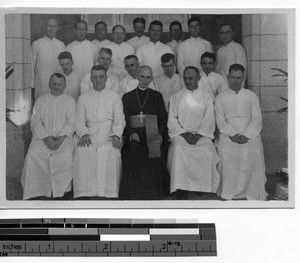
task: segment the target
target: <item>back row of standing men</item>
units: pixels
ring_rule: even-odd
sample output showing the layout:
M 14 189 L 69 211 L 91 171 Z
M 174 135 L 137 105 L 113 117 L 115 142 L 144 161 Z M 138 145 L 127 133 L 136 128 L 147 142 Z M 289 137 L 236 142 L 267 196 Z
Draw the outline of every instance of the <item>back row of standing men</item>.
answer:
M 64 43 L 55 38 L 58 28 L 58 21 L 54 18 L 49 18 L 46 23 L 46 28 L 44 37 L 33 42 L 32 47 L 34 81 L 34 85 L 36 93 L 36 98 L 49 92 L 48 87 L 49 76 L 53 73 L 58 72 L 63 73 L 57 59 L 58 55 L 62 52 L 66 50 L 72 54 L 74 71 L 78 74 L 80 82 L 88 72 L 89 73 L 92 66 L 99 63 L 98 58 L 99 51 L 104 47 L 111 49 L 112 53 L 111 64 L 108 71 L 113 75 L 117 76 L 120 82 L 127 73 L 124 67 L 124 58 L 129 55 L 135 54 L 140 65 L 148 65 L 153 71 L 153 79 L 163 76 L 163 70 L 161 66 L 161 56 L 166 53 L 171 53 L 175 55 L 175 66 L 181 79 L 185 67 L 190 66 L 196 66 L 202 73 L 201 60 L 201 55 L 206 52 L 213 52 L 211 43 L 200 36 L 201 22 L 198 17 L 191 17 L 188 22 L 189 30 L 191 37 L 181 42 L 182 28 L 180 23 L 175 21 L 170 24 L 170 33 L 173 40 L 166 44 L 160 42 L 163 26 L 160 21 L 151 21 L 149 28 L 149 37 L 144 35 L 146 21 L 142 18 L 134 18 L 133 25 L 136 35 L 124 43 L 126 35 L 125 28 L 120 25 L 114 26 L 112 34 L 113 43 L 106 39 L 107 31 L 107 25 L 103 22 L 98 22 L 95 26 L 95 35 L 96 39 L 91 42 L 87 40 L 87 22 L 79 20 L 75 24 L 75 30 L 76 40 L 69 44 L 65 47 Z M 234 34 L 232 25 L 225 24 L 220 27 L 219 33 L 220 39 L 223 45 L 218 51 L 217 58 L 216 72 L 220 74 L 226 79 L 230 65 L 236 63 L 243 65 L 247 70 L 247 63 L 245 50 L 241 45 L 233 41 Z
M 167 46 L 159 42 L 162 26 L 159 21 L 152 22 L 149 27 L 150 41 L 138 48 L 135 56 L 131 54 L 124 56 L 122 71 L 118 63 L 111 67 L 113 54 L 122 54 L 115 46 L 124 45 L 124 28 L 116 25 L 113 30 L 114 42 L 105 48 L 101 48 L 95 61 L 89 72 L 82 74 L 80 96 L 78 100 L 76 117 L 72 116 L 75 105 L 63 93 L 68 88 L 68 76 L 72 72 L 73 57 L 71 49 L 58 55 L 59 61 L 65 75 L 57 74 L 52 75 L 49 82 L 50 94 L 42 96 L 36 103 L 31 123 L 33 138 L 24 166 L 22 181 L 25 200 L 39 196 L 60 197 L 70 189 L 70 184 L 73 179 L 74 197 L 102 197 L 128 199 L 161 199 L 164 184 L 170 193 L 176 191 L 184 196 L 186 191 L 216 192 L 225 199 L 240 198 L 265 200 L 266 196 L 264 188 L 265 179 L 262 146 L 260 136 L 261 124 L 261 113 L 257 96 L 252 92 L 242 88 L 245 77 L 245 67 L 238 63 L 233 63 L 227 73 L 230 90 L 223 76 L 213 72 L 215 61 L 214 54 L 206 51 L 201 56 L 197 66 L 180 58 L 181 51 L 189 50 L 198 40 L 211 48 L 209 42 L 199 38 L 200 22 L 196 17 L 188 20 L 192 37 L 180 44 L 174 56 Z M 215 121 L 213 101 L 218 93 L 215 108 L 219 137 L 215 142 L 218 150 L 218 155 L 212 142 L 214 137 Z M 66 146 L 74 129 L 78 137 L 73 166 L 72 142 Z M 171 176 L 171 183 L 162 182 L 165 172 L 162 168 L 166 158 Z M 180 74 L 180 60 L 185 65 L 182 74 L 184 84 L 180 83 L 179 77 L 175 72 L 175 60 Z M 232 26 L 226 25 L 220 28 L 225 31 L 223 35 L 232 39 Z M 119 187 L 121 174 L 120 151 L 122 144 L 122 135 L 125 143 L 122 148 L 123 170 L 121 187 Z M 76 31 L 86 32 L 86 23 L 81 21 L 76 24 Z M 67 47 L 81 47 L 78 39 Z M 160 50 L 166 50 L 159 54 L 159 69 L 155 57 Z M 167 85 L 165 80 L 178 76 L 175 80 Z M 50 176 L 45 172 L 47 168 L 50 157 Z M 65 147 L 70 147 L 69 155 L 62 151 Z M 168 133 L 171 140 L 171 146 L 168 152 Z M 190 53 L 198 54 L 200 45 Z M 123 106 L 118 94 L 123 95 Z M 91 44 L 83 37 L 81 42 Z M 149 88 L 154 78 L 154 88 Z M 114 82 L 120 80 L 120 84 L 114 86 Z M 139 61 L 143 61 L 143 66 L 139 67 Z M 84 26 L 80 31 L 78 25 Z M 122 73 L 125 68 L 128 74 Z M 231 40 L 226 48 L 230 48 Z

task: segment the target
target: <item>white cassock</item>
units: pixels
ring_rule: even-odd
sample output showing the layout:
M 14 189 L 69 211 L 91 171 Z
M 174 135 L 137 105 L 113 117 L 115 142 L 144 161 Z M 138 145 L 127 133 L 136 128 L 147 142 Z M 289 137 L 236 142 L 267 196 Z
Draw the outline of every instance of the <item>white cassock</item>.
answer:
M 183 81 L 179 78 L 179 75 L 174 73 L 172 77 L 170 78 L 164 74 L 163 75 L 159 77 L 154 79 L 154 85 L 157 91 L 159 91 L 163 96 L 164 101 L 166 110 L 169 111 L 170 100 L 171 96 L 180 90 L 184 85 Z
M 78 74 L 73 70 L 69 75 L 63 74 L 65 76 L 66 80 L 66 89 L 65 87 L 64 93 L 72 97 L 77 101 L 78 98 L 80 94 L 80 79 Z
M 265 184 L 266 182 L 264 157 L 262 144 L 260 134 L 262 127 L 262 118 L 259 100 L 255 93 L 249 90 L 243 88 L 236 94 L 233 90 L 229 89 L 217 96 L 215 105 L 216 119 L 219 132 L 219 139 L 216 143 L 217 148 L 220 158 L 218 169 L 221 176 L 220 186 L 217 193 L 224 199 L 242 198 L 246 198 L 250 200 L 266 200 Z M 244 144 L 233 143 L 228 136 L 233 136 L 236 134 L 240 134 L 250 138 L 248 142 Z
M 161 56 L 167 53 L 169 53 L 173 54 L 173 53 L 172 49 L 168 46 L 164 44 L 159 41 L 155 43 L 151 41 L 142 46 L 137 50 L 136 55 L 141 66 L 148 66 L 152 69 L 154 78 L 157 77 L 161 76 L 164 72 L 161 66 Z
M 98 39 L 95 39 L 90 42 L 92 43 L 98 47 L 98 51 L 99 53 L 100 49 L 106 47 L 112 43 L 111 41 L 106 39 L 100 42 Z
M 122 103 L 120 96 L 111 90 L 105 89 L 100 92 L 92 89 L 79 97 L 77 103 L 77 116 L 76 131 L 79 137 L 81 137 L 86 134 L 90 135 L 92 144 L 88 147 L 76 147 L 74 161 L 74 176 L 73 181 L 74 193 L 74 197 L 89 196 L 98 196 L 112 198 L 118 197 L 121 172 L 121 157 L 120 150 L 113 147 L 109 137 L 116 134 L 121 139 L 125 124 L 125 120 Z
M 229 73 L 229 69 L 232 64 L 239 64 L 243 65 L 247 73 L 247 61 L 246 54 L 245 50 L 243 46 L 233 41 L 232 41 L 226 45 L 224 45 L 220 47 L 217 53 L 217 61 L 216 72 L 220 74 L 227 80 L 227 77 Z M 248 74 L 245 74 L 245 78 L 246 76 Z
M 138 80 L 133 78 L 131 75 L 127 74 L 120 82 L 119 87 L 119 93 L 121 97 L 126 93 L 131 91 L 137 88 L 139 84 L 139 82 Z M 149 88 L 156 90 L 156 87 L 155 89 L 154 85 L 152 81 L 149 85 Z
M 109 71 L 107 73 L 107 78 L 106 85 L 105 89 L 108 89 L 113 91 L 117 93 L 119 93 L 119 81 L 117 77 Z M 80 96 L 88 91 L 93 89 L 93 85 L 90 78 L 91 78 L 91 73 L 87 73 L 82 80 L 80 86 Z
M 199 88 L 193 92 L 183 88 L 171 97 L 168 123 L 169 135 L 172 143 L 169 149 L 168 160 L 167 166 L 171 177 L 170 190 L 171 193 L 178 189 L 190 191 L 213 192 L 215 193 L 219 184 L 219 174 L 217 170 L 217 164 L 219 159 L 212 141 L 214 137 L 215 124 L 213 102 L 208 93 Z M 190 145 L 180 134 L 187 132 L 197 133 L 203 136 L 199 140 L 195 145 Z
M 140 37 L 135 36 L 130 39 L 127 41 L 126 42 L 134 48 L 134 52 L 136 53 L 137 49 L 145 44 L 150 41 L 150 38 L 148 36 L 142 35 L 144 36 Z
M 32 61 L 33 71 L 32 69 L 33 77 L 33 81 L 35 89 L 36 99 L 41 96 L 45 94 L 49 93 L 49 82 L 50 76 L 54 73 L 63 73 L 59 63 L 58 55 L 66 50 L 64 43 L 59 40 L 55 38 L 51 39 L 45 36 L 37 40 L 32 43 Z
M 201 78 L 198 83 L 199 86 L 203 88 L 204 88 L 204 90 L 210 94 L 213 101 L 214 103 L 216 97 L 219 93 L 223 92 L 229 88 L 226 81 L 223 76 L 217 73 L 213 72 L 209 73 L 208 75 L 204 72 L 202 71 L 200 74 Z
M 74 132 L 74 126 L 76 114 L 76 103 L 73 98 L 65 94 L 56 97 L 50 94 L 46 94 L 39 98 L 36 102 L 34 107 L 30 125 L 33 136 L 24 164 L 21 180 L 23 188 L 23 200 L 40 196 L 55 197 L 62 197 L 66 191 L 71 191 L 71 184 L 73 168 L 73 160 L 74 142 L 72 136 Z M 62 136 L 67 135 L 60 147 L 54 151 L 47 148 L 42 139 L 49 136 Z
M 67 46 L 67 51 L 71 53 L 72 55 L 73 60 L 74 64 L 73 66 L 73 70 L 77 72 L 81 80 L 88 72 L 90 72 L 95 63 L 93 63 L 97 60 L 98 50 L 97 46 L 93 44 L 90 41 L 86 40 L 80 42 L 76 40 L 68 45 Z
M 178 48 L 177 61 L 177 68 L 181 77 L 183 76 L 183 72 L 186 67 L 189 66 L 194 66 L 198 68 L 201 73 L 202 69 L 202 68 L 200 64 L 202 54 L 206 52 L 213 52 L 211 43 L 208 41 L 200 37 L 196 38 L 190 37 L 190 38 L 186 40 L 179 44 Z
M 178 43 L 176 40 L 172 39 L 173 40 L 169 42 L 165 45 L 168 45 L 172 50 L 175 55 L 176 58 L 177 56 L 178 48 L 179 44 L 183 41 L 179 40 Z
M 134 54 L 134 50 L 132 46 L 125 42 L 122 42 L 120 45 L 115 43 L 112 43 L 106 47 L 112 49 L 112 62 L 110 66 L 110 69 L 111 73 L 117 76 L 120 81 L 127 73 L 125 69 L 124 58 L 129 55 L 133 55 Z

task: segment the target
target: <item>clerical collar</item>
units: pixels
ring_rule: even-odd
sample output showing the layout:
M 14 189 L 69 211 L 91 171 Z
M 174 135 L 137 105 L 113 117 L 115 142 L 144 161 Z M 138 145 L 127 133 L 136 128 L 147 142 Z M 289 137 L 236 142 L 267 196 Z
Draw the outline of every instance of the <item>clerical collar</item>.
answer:
M 143 89 L 139 86 L 137 87 L 138 91 L 144 92 L 148 90 L 148 86 L 146 89 Z
M 170 77 L 164 73 L 163 74 L 164 77 L 168 79 L 173 79 L 176 74 L 175 71 L 171 77 Z
M 196 37 L 196 38 L 191 36 L 191 38 L 195 40 L 196 41 L 201 39 L 201 36 Z
M 52 39 L 45 35 L 44 34 L 44 38 L 50 41 L 54 40 L 55 38 L 54 36 Z
M 229 43 L 225 44 L 224 45 L 224 46 L 228 46 L 232 44 L 233 42 L 233 41 L 232 39 Z

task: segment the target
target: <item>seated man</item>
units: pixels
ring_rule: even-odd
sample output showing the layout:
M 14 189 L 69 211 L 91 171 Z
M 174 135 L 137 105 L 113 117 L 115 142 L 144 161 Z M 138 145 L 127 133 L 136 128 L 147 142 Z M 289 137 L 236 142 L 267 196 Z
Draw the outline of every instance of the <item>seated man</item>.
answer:
M 179 75 L 175 73 L 175 57 L 172 53 L 167 53 L 163 55 L 162 54 L 161 59 L 162 67 L 164 71 L 163 75 L 159 77 L 154 79 L 154 83 L 156 90 L 160 92 L 163 96 L 164 101 L 165 105 L 167 111 L 169 111 L 169 105 L 171 96 L 180 90 L 183 84 L 179 77 Z
M 125 94 L 122 98 L 126 122 L 126 126 L 124 130 L 124 146 L 122 150 L 123 172 L 120 190 L 120 199 L 133 200 L 158 200 L 163 198 L 162 186 L 163 166 L 164 165 L 161 152 L 161 146 L 166 141 L 167 135 L 167 114 L 164 105 L 162 95 L 158 92 L 149 88 L 152 78 L 152 71 L 150 67 L 146 66 L 141 66 L 138 75 L 139 84 L 136 89 Z
M 125 57 L 124 61 L 125 65 L 125 68 L 128 74 L 120 81 L 119 88 L 119 92 L 120 96 L 123 96 L 124 94 L 137 88 L 139 82 L 137 78 L 140 65 L 138 61 L 138 58 L 134 55 L 128 55 L 130 56 Z M 155 89 L 152 81 L 149 85 L 150 88 Z
M 211 97 L 215 103 L 215 98 L 219 93 L 223 92 L 228 89 L 228 86 L 226 81 L 223 76 L 219 74 L 214 72 L 216 58 L 214 54 L 209 52 L 205 52 L 201 57 L 201 64 L 203 71 L 199 73 L 201 77 L 200 81 L 199 86 L 203 87 L 211 96 Z
M 59 63 L 63 71 L 63 75 L 65 76 L 66 80 L 66 88 L 64 92 L 64 93 L 69 95 L 71 96 L 77 101 L 78 98 L 80 94 L 80 79 L 78 74 L 74 71 L 72 67 L 74 63 L 73 64 L 72 54 L 66 51 L 61 53 L 60 53 L 58 57 Z
M 101 66 L 94 66 L 91 70 L 91 80 L 93 84 L 93 89 L 80 96 L 77 103 L 77 120 L 75 128 L 76 132 L 79 137 L 75 151 L 74 164 L 74 176 L 73 180 L 74 194 L 75 198 L 112 198 L 118 198 L 119 184 L 121 173 L 121 158 L 120 149 L 122 144 L 121 138 L 125 124 L 123 109 L 120 97 L 117 93 L 105 88 L 107 77 L 105 68 Z
M 251 200 L 266 200 L 267 194 L 265 190 L 266 177 L 263 150 L 260 134 L 262 127 L 262 118 L 259 99 L 255 93 L 242 87 L 244 80 L 244 76 L 245 68 L 239 64 L 234 64 L 230 66 L 228 80 L 230 88 L 217 96 L 215 105 L 216 119 L 219 132 L 219 139 L 216 143 L 217 148 L 220 158 L 220 162 L 218 168 L 221 178 L 217 194 L 225 199 L 244 198 Z
M 115 92 L 118 92 L 119 88 L 119 81 L 117 77 L 110 71 L 110 67 L 112 60 L 112 53 L 111 49 L 107 48 L 101 48 L 98 55 L 97 60 L 97 64 L 104 67 L 106 70 L 107 79 L 105 87 Z M 88 91 L 93 89 L 93 85 L 91 79 L 91 74 L 89 71 L 84 77 L 81 82 L 80 95 L 81 95 Z
M 24 164 L 21 180 L 23 191 L 23 199 L 44 198 L 60 198 L 64 196 L 66 192 L 71 192 L 71 187 L 73 164 L 73 156 L 74 144 L 72 136 L 74 132 L 74 128 L 76 105 L 74 98 L 62 93 L 66 86 L 66 82 L 65 78 L 62 74 L 56 73 L 50 77 L 49 85 L 50 93 L 42 96 L 35 103 L 31 120 L 31 129 L 33 136 Z
M 198 82 L 200 78 L 199 69 L 191 66 L 186 68 L 183 72 L 185 87 L 171 97 L 168 124 L 170 138 L 172 143 L 169 150 L 168 163 L 168 167 L 171 177 L 170 193 L 174 192 L 179 189 L 179 199 L 184 199 L 188 198 L 188 191 L 203 192 L 209 192 L 216 193 L 219 182 L 219 174 L 217 170 L 218 157 L 214 146 L 212 142 L 215 126 L 213 102 L 209 94 L 198 87 Z

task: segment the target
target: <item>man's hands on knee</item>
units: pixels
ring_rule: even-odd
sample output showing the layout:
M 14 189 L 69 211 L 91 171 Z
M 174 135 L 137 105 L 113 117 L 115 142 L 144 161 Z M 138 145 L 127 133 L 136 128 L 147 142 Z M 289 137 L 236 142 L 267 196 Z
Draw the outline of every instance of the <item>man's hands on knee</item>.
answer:
M 192 145 L 195 145 L 202 136 L 201 135 L 196 133 L 197 134 L 189 133 L 191 132 L 187 132 L 180 134 L 186 141 L 188 143 Z
M 79 140 L 77 144 L 77 146 L 82 147 L 89 147 L 90 144 L 91 146 L 91 139 L 89 134 L 86 134 L 82 136 Z
M 229 135 L 230 140 L 235 143 L 242 144 L 247 143 L 249 141 L 249 137 L 248 139 L 247 137 L 243 135 L 235 134 L 235 135 L 231 137 Z
M 133 133 L 130 137 L 129 139 L 132 141 L 135 141 L 140 142 L 140 139 L 137 133 Z
M 110 136 L 110 140 L 112 141 L 112 146 L 117 149 L 121 149 L 122 145 L 122 141 L 121 140 L 117 135 L 112 135 L 114 136 Z

